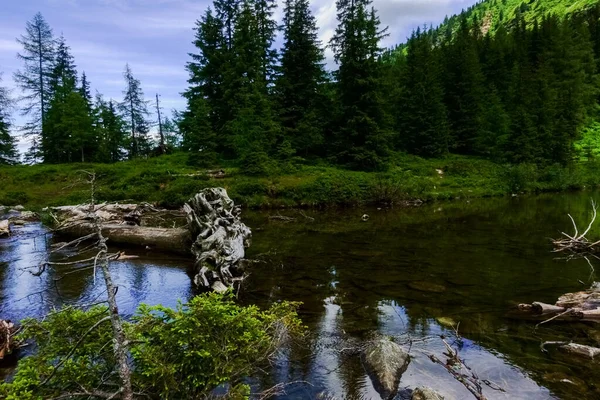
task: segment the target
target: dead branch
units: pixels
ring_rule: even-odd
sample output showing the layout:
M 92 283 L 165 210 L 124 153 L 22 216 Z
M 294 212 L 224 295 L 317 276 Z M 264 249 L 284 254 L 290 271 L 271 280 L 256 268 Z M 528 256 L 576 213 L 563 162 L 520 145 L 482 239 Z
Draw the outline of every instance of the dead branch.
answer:
M 474 396 L 477 400 L 487 400 L 482 391 L 482 386 L 476 373 L 470 369 L 458 355 L 458 351 L 452 348 L 442 336 L 442 340 L 447 350 L 447 352 L 443 354 L 447 357 L 446 363 L 443 362 L 433 354 L 429 355 L 431 361 L 442 366 Z
M 275 214 L 277 215 L 271 215 L 267 218 L 269 218 L 269 220 L 273 220 L 285 222 L 292 222 L 296 221 L 296 218 L 284 216 L 280 214 Z
M 554 252 L 567 252 L 574 256 L 582 256 L 598 254 L 600 253 L 600 241 L 592 240 L 586 237 L 592 228 L 597 217 L 598 206 L 595 201 L 592 201 L 592 217 L 586 229 L 581 234 L 574 219 L 569 213 L 568 215 L 573 225 L 574 230 L 574 234 L 570 235 L 564 232 L 561 232 L 564 237 L 562 238 L 552 240 L 554 247 Z
M 122 385 L 119 391 L 122 395 L 122 400 L 132 400 L 134 395 L 131 380 L 131 369 L 128 360 L 128 352 L 126 339 L 118 309 L 116 298 L 116 288 L 114 284 L 109 270 L 109 266 L 107 239 L 103 236 L 101 220 L 95 211 L 95 181 L 96 177 L 95 173 L 87 172 L 91 189 L 91 193 L 90 214 L 93 215 L 93 222 L 96 228 L 98 243 L 99 255 L 94 263 L 99 265 L 104 277 L 108 298 L 109 314 L 113 332 L 113 345 L 115 356 L 118 366 L 118 373 Z

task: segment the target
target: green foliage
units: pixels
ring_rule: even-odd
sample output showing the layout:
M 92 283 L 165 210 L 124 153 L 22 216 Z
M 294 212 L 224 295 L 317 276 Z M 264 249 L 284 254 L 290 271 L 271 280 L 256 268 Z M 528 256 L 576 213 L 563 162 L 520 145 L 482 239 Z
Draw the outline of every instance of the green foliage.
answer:
M 267 311 L 261 311 L 256 306 L 240 307 L 229 297 L 212 294 L 193 298 L 188 304 L 180 306 L 175 310 L 160 306 L 152 307 L 142 306 L 131 327 L 131 339 L 141 342 L 132 349 L 136 374 L 140 376 L 141 390 L 153 393 L 164 399 L 191 398 L 202 398 L 216 387 L 226 383 L 237 389 L 243 378 L 257 372 L 259 368 L 278 347 L 286 330 L 299 331 L 300 325 L 295 313 L 295 305 L 287 303 L 277 304 Z
M 208 294 L 196 297 L 174 309 L 158 306 L 141 305 L 132 321 L 125 325 L 126 335 L 130 343 L 130 354 L 134 373 L 132 381 L 135 392 L 142 392 L 153 399 L 203 399 L 217 387 L 228 384 L 230 398 L 248 398 L 249 388 L 242 382 L 245 377 L 258 373 L 260 368 L 281 345 L 287 334 L 300 334 L 302 329 L 296 314 L 297 303 L 278 303 L 263 312 L 254 306 L 242 307 L 236 304 L 231 295 Z M 106 307 L 95 307 L 87 311 L 69 308 L 53 312 L 41 321 L 31 319 L 24 321 L 25 328 L 18 338 L 36 342 L 36 352 L 20 361 L 13 382 L 0 384 L 0 397 L 12 400 L 52 398 L 60 394 L 81 392 L 81 388 L 100 390 L 113 393 L 118 384 L 112 345 L 112 331 L 108 321 L 98 322 L 107 315 Z

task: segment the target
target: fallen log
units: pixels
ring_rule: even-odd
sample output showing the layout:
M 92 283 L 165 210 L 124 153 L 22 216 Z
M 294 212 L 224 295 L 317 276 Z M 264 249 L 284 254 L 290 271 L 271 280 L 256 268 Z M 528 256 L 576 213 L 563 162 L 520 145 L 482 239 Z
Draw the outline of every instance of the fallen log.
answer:
M 117 224 L 106 224 L 102 226 L 102 234 L 109 239 L 111 243 L 116 243 L 125 245 L 142 247 L 163 252 L 189 255 L 192 241 L 189 230 L 185 228 L 167 228 L 145 227 L 135 225 Z M 83 237 L 95 232 L 94 224 L 90 222 L 80 222 L 71 224 L 56 231 L 59 236 L 64 235 L 72 237 Z
M 569 342 L 553 341 L 548 342 L 544 342 L 541 346 L 542 351 L 547 352 L 546 347 L 552 345 L 557 345 L 559 350 L 563 351 L 569 354 L 578 356 L 589 359 L 594 359 L 600 356 L 600 348 Z
M 555 305 L 552 305 L 539 302 L 534 302 L 530 304 L 519 304 L 517 308 L 521 314 L 537 318 L 542 318 L 545 320 L 541 323 L 549 322 L 553 320 L 560 320 L 571 321 L 578 320 L 585 321 L 600 322 L 600 291 L 595 285 L 588 290 L 579 292 L 565 294 L 559 297 Z
M 49 210 L 57 223 L 55 234 L 79 238 L 87 237 L 97 232 L 96 217 L 100 220 L 102 234 L 113 243 L 140 246 L 160 251 L 195 256 L 194 282 L 197 287 L 223 292 L 227 290 L 242 279 L 244 266 L 248 264 L 244 259 L 245 248 L 249 246 L 251 231 L 240 219 L 241 208 L 235 206 L 223 188 L 209 188 L 203 190 L 190 199 L 180 211 L 157 209 L 148 204 L 100 204 L 95 206 L 91 214 L 91 205 L 85 205 L 54 207 Z

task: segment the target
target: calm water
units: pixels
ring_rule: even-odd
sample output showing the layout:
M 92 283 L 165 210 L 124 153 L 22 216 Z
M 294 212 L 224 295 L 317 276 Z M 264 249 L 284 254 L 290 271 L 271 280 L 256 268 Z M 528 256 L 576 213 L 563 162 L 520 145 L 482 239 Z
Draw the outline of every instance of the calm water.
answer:
M 567 212 L 583 224 L 587 220 L 592 196 L 600 201 L 600 193 L 586 192 L 523 198 L 477 200 L 435 204 L 413 209 L 356 209 L 316 212 L 286 211 L 282 214 L 298 218 L 293 224 L 268 220 L 269 213 L 244 212 L 243 218 L 253 231 L 253 243 L 248 255 L 267 261 L 254 267 L 240 294 L 242 303 L 265 305 L 282 300 L 302 301 L 301 317 L 310 330 L 307 340 L 292 344 L 275 365 L 271 375 L 256 383 L 266 388 L 280 382 L 298 382 L 288 386 L 283 399 L 312 398 L 324 391 L 349 399 L 378 398 L 357 357 L 340 350 L 357 345 L 380 332 L 405 343 L 413 358 L 401 381 L 401 387 L 431 386 L 450 399 L 468 399 L 470 394 L 440 366 L 429 361 L 428 353 L 443 359 L 440 335 L 453 333 L 439 321 L 460 322 L 461 356 L 480 377 L 501 387 L 505 392 L 483 388 L 489 399 L 600 399 L 600 364 L 540 352 L 540 344 L 545 340 L 573 340 L 583 344 L 599 345 L 600 327 L 584 324 L 546 324 L 534 331 L 534 323 L 511 318 L 508 311 L 520 302 L 540 301 L 553 303 L 559 295 L 588 287 L 593 279 L 587 262 L 556 260 L 548 239 L 570 228 Z M 14 320 L 40 315 L 64 303 L 90 304 L 103 295 L 100 276 L 96 285 L 90 271 L 76 272 L 60 268 L 36 278 L 24 270 L 44 258 L 51 239 L 39 225 L 28 225 L 12 238 L 0 241 L 0 317 Z M 138 303 L 173 305 L 194 295 L 187 271 L 190 260 L 140 253 L 140 260 L 112 264 L 122 312 L 132 313 Z M 359 219 L 364 212 L 371 216 L 366 223 Z

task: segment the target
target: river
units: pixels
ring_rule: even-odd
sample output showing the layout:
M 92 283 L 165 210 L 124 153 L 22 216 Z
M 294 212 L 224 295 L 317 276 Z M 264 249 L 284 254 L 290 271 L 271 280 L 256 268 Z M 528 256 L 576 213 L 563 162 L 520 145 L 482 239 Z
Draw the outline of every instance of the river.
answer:
M 292 382 L 281 399 L 314 398 L 324 391 L 345 398 L 378 398 L 358 358 L 340 350 L 381 334 L 390 335 L 410 348 L 412 360 L 401 381 L 401 387 L 429 386 L 444 394 L 447 399 L 468 399 L 471 395 L 440 366 L 428 359 L 430 353 L 442 358 L 444 347 L 439 335 L 454 336 L 450 323 L 459 324 L 461 359 L 482 379 L 505 391 L 484 387 L 484 392 L 489 399 L 600 399 L 600 367 L 592 363 L 541 351 L 540 344 L 545 340 L 568 340 L 595 345 L 600 341 L 600 328 L 589 324 L 548 323 L 534 330 L 535 323 L 512 318 L 506 313 L 519 302 L 541 301 L 553 304 L 561 294 L 586 289 L 594 279 L 586 260 L 568 261 L 555 258 L 549 239 L 571 228 L 567 212 L 583 225 L 588 221 L 591 197 L 600 199 L 600 193 L 582 192 L 510 198 L 465 199 L 405 209 L 354 208 L 323 211 L 282 211 L 297 220 L 290 222 L 268 220 L 274 212 L 243 212 L 242 219 L 254 231 L 248 256 L 266 261 L 253 267 L 239 295 L 242 303 L 264 306 L 279 300 L 301 301 L 300 315 L 310 332 L 305 340 L 295 342 L 279 357 L 268 376 L 254 382 L 257 387 L 268 387 L 280 382 Z M 52 239 L 39 224 L 22 226 L 12 238 L 0 240 L 0 318 L 16 320 L 40 316 L 66 303 L 93 304 L 103 295 L 100 277 L 95 282 L 91 272 L 56 267 L 37 277 L 26 271 L 45 257 Z M 173 305 L 194 295 L 188 271 L 190 259 L 139 252 L 140 259 L 111 263 L 122 313 L 131 314 L 139 303 Z M 371 217 L 364 223 L 360 218 L 365 213 Z

